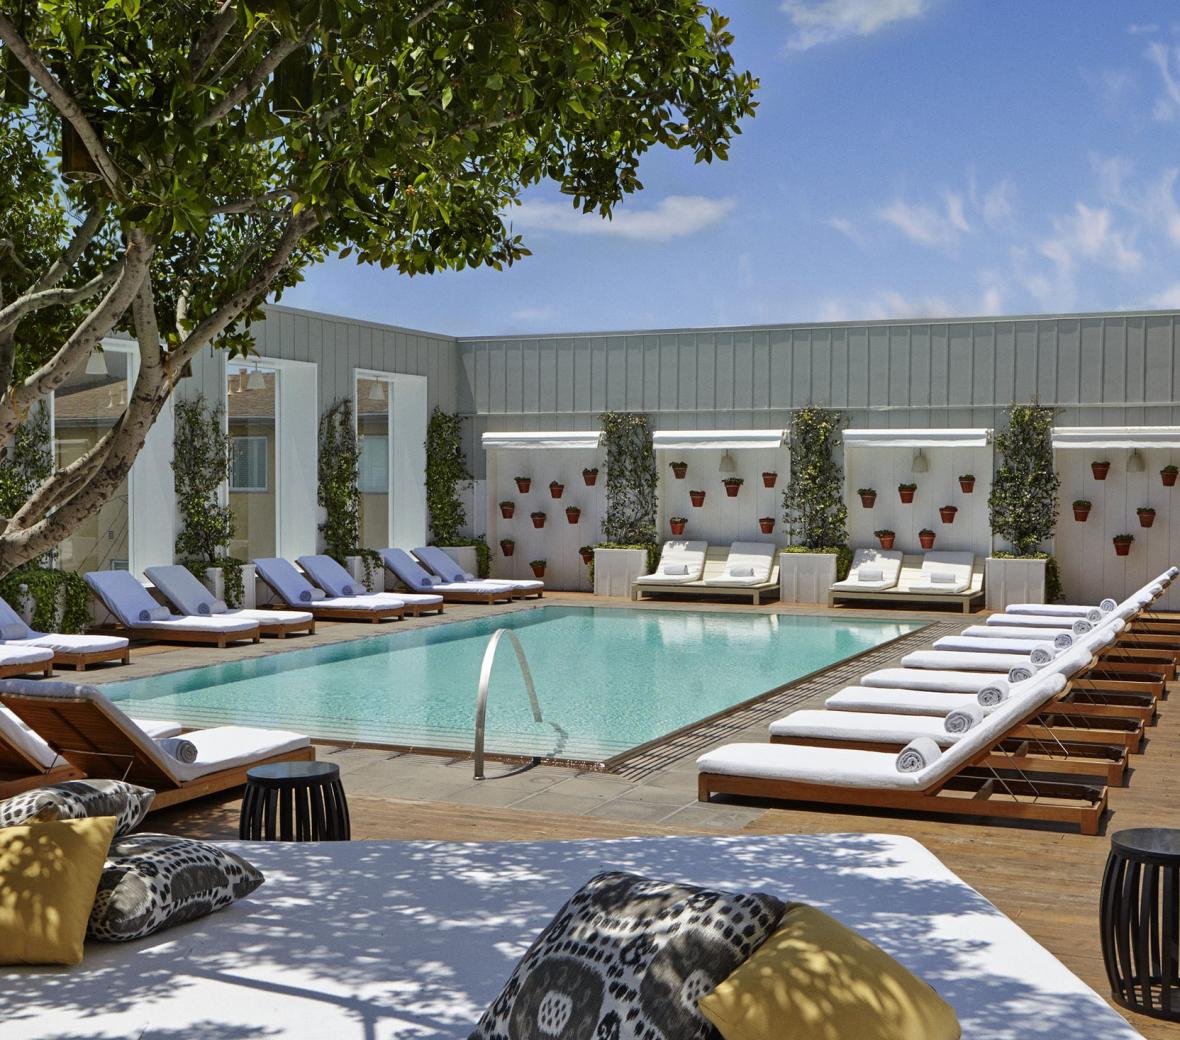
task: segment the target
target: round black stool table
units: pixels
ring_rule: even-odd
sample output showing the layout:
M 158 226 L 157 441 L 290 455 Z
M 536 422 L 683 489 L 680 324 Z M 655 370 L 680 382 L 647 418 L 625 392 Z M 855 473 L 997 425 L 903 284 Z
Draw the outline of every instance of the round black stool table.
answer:
M 1100 897 L 1100 934 L 1105 966 L 1115 1002 L 1130 1010 L 1157 1018 L 1180 1022 L 1180 829 L 1139 828 L 1119 831 L 1113 834 Z
M 337 764 L 317 761 L 295 761 L 256 766 L 247 771 L 247 781 L 240 813 L 239 836 L 242 840 L 319 841 L 349 840 L 351 831 L 348 808 Z

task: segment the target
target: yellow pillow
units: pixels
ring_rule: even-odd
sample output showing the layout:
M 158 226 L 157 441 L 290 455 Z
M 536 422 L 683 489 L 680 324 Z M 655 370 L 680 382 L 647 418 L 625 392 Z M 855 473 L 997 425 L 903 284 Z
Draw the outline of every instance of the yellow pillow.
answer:
M 806 1037 L 810 1040 L 957 1040 L 962 1034 L 953 1009 L 928 985 L 866 939 L 815 908 L 800 904 L 790 904 L 775 933 L 740 967 L 699 1003 L 700 1010 L 727 1040 L 779 1040 L 783 1037 Z
M 97 817 L 85 819 L 38 823 L 0 829 L 0 964 L 76 964 L 82 960 L 87 923 L 116 825 L 115 817 Z

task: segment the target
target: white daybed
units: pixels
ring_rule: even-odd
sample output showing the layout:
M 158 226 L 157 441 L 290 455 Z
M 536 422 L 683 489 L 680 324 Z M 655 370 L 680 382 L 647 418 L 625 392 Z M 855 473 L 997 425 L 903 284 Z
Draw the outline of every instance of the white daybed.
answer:
M 829 592 L 828 605 L 833 606 L 840 600 L 875 600 L 908 603 L 957 603 L 966 614 L 983 598 L 984 572 L 979 560 L 970 553 L 932 551 L 922 555 L 903 555 L 899 578 L 893 587 L 878 589 L 845 587 L 837 589 L 834 585 Z
M 632 600 L 641 599 L 644 594 L 685 594 L 749 598 L 754 605 L 760 605 L 765 598 L 776 599 L 779 593 L 778 547 L 769 542 L 734 542 L 728 547 L 709 547 L 703 542 L 679 543 L 667 542 L 656 572 L 636 579 L 631 588 Z M 669 547 L 676 545 L 704 547 L 699 557 L 699 566 L 693 569 L 698 557 L 695 547 L 691 552 L 677 549 L 669 553 Z M 665 564 L 675 568 L 686 562 L 688 574 L 667 574 Z
M 91 1040 L 169 1036 L 301 1040 L 381 1040 L 466 1037 L 530 943 L 574 890 L 601 869 L 621 869 L 735 890 L 761 890 L 818 906 L 858 930 L 932 985 L 955 1008 L 967 1040 L 1057 1040 L 1143 1040 L 1138 1033 L 1062 963 L 913 839 L 891 834 L 649 838 L 608 841 L 464 844 L 435 842 L 226 843 L 262 869 L 268 881 L 248 899 L 207 918 L 125 945 L 88 944 L 82 965 L 52 969 L 0 969 L 0 1014 L 6 1040 L 87 1036 Z

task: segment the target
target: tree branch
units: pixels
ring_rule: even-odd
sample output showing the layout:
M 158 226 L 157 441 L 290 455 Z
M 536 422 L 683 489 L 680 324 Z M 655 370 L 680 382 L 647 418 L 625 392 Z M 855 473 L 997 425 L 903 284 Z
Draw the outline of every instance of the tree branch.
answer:
M 283 39 L 270 51 L 266 54 L 258 65 L 239 80 L 197 125 L 197 129 L 206 129 L 220 121 L 263 83 L 275 71 L 285 58 L 308 43 L 313 35 L 314 25 L 309 27 L 297 39 Z
M 28 290 L 34 292 L 54 287 L 69 272 L 101 228 L 106 216 L 107 206 L 105 200 L 99 200 L 75 230 L 73 237 L 61 254 L 41 277 Z
M 124 265 L 124 260 L 119 260 L 109 266 L 88 282 L 78 287 L 54 288 L 25 294 L 0 310 L 0 331 L 6 331 L 16 325 L 26 314 L 51 306 L 75 304 L 87 299 L 114 281 Z
M 447 0 L 434 0 L 411 18 L 407 24 L 407 29 L 411 30 L 446 4 Z
M 194 46 L 189 59 L 189 76 L 191 81 L 195 81 L 199 76 L 236 22 L 237 15 L 233 0 L 224 1 Z
M 75 99 L 67 92 L 37 54 L 31 49 L 7 14 L 0 10 L 0 39 L 44 91 L 53 105 L 75 130 L 111 193 L 117 193 L 120 178 L 118 168 L 102 143 L 101 139 Z

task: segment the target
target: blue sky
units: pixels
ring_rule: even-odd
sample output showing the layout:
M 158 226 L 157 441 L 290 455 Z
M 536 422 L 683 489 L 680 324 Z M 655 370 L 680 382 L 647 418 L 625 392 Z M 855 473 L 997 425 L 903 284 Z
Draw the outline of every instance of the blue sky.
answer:
M 1180 6 L 1172 0 L 1115 3 L 1099 0 L 713 0 L 731 19 L 737 60 L 761 79 L 760 109 L 735 142 L 728 162 L 704 166 L 679 153 L 653 152 L 640 171 L 646 188 L 619 208 L 612 222 L 578 214 L 548 185 L 530 192 L 509 218 L 534 253 L 505 272 L 482 270 L 409 278 L 347 260 L 321 264 L 282 303 L 378 321 L 460 335 L 1180 307 Z

